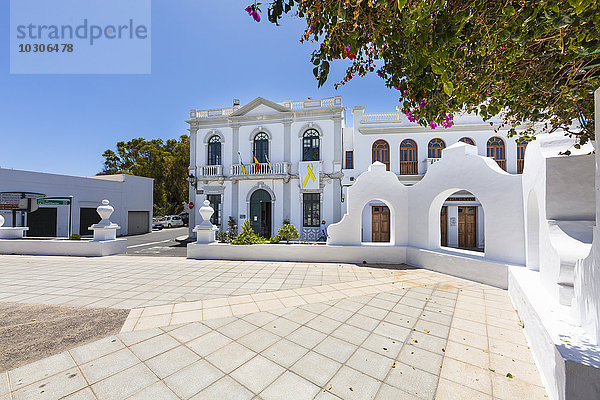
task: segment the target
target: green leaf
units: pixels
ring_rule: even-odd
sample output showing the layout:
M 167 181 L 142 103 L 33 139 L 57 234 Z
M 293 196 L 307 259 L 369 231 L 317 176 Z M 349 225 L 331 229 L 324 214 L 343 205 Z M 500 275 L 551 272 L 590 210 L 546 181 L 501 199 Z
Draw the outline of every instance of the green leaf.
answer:
M 403 9 L 407 2 L 407 0 L 399 0 L 397 1 L 398 5 L 398 9 L 401 10 Z
M 453 88 L 454 90 L 452 82 L 445 82 L 443 87 L 444 91 L 448 96 L 452 96 Z
M 503 12 L 506 16 L 511 16 L 515 14 L 515 12 L 516 12 L 514 7 L 509 5 L 509 6 L 504 7 Z
M 444 71 L 444 68 L 438 65 L 432 65 L 432 71 L 436 74 L 438 75 L 442 75 Z

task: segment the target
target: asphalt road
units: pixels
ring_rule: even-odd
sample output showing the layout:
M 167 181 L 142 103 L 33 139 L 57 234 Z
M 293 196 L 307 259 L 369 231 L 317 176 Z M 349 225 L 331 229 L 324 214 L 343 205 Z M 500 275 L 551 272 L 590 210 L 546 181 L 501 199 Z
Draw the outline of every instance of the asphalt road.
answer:
M 165 228 L 159 231 L 155 230 L 150 233 L 132 236 L 127 236 L 127 255 L 172 256 L 186 257 L 187 253 L 186 244 L 175 241 L 176 237 L 188 236 L 188 227 L 180 227 L 178 228 Z

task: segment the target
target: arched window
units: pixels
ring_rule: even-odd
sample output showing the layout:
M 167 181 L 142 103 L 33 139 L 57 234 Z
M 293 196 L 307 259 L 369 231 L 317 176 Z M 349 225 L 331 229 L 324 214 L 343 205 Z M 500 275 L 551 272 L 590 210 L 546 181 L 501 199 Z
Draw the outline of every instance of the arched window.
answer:
M 464 137 L 458 140 L 461 142 L 475 146 L 475 144 L 474 140 L 468 137 Z
M 372 148 L 372 162 L 379 161 L 386 165 L 386 168 L 389 172 L 390 168 L 390 159 L 389 144 L 384 140 L 378 140 L 373 143 Z
M 263 132 L 259 132 L 254 138 L 253 147 L 253 154 L 260 163 L 266 163 L 269 156 L 269 138 L 267 134 Z
M 430 141 L 428 145 L 428 158 L 441 158 L 442 154 L 442 150 L 446 147 L 445 143 L 442 139 L 436 138 L 435 138 L 431 140 Z
M 400 143 L 400 174 L 409 175 L 414 175 L 418 174 L 417 145 L 415 141 L 411 139 L 406 139 Z
M 487 156 L 495 159 L 498 164 L 502 169 L 506 170 L 505 149 L 505 145 L 503 140 L 499 137 L 493 137 L 488 140 L 487 145 Z
M 527 146 L 527 142 L 523 139 L 519 139 L 518 141 L 517 139 L 517 173 L 520 173 L 519 174 L 523 172 L 524 164 L 525 151 Z
M 218 135 L 214 135 L 209 139 L 208 144 L 208 165 L 221 165 L 222 159 L 222 146 L 221 139 Z
M 316 161 L 320 160 L 320 155 L 319 151 L 320 145 L 320 137 L 318 132 L 314 129 L 309 129 L 304 133 L 303 138 L 303 161 Z

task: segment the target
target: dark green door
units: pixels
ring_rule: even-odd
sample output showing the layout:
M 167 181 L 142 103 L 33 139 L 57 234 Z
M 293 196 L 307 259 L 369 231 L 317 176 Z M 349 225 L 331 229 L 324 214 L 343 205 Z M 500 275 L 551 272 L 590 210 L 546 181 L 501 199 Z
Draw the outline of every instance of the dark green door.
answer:
M 252 194 L 250 201 L 250 216 L 252 228 L 256 234 L 265 238 L 271 238 L 271 198 L 268 192 L 262 189 L 259 189 Z
M 37 211 L 27 214 L 27 225 L 30 229 L 26 232 L 28 237 L 56 237 L 57 233 L 57 208 L 39 208 Z

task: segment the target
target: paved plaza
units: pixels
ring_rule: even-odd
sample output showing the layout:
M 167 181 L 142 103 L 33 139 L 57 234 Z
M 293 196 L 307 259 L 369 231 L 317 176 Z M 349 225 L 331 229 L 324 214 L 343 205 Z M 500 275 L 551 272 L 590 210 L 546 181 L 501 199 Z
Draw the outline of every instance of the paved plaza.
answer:
M 0 301 L 131 309 L 120 333 L 0 374 L 0 400 L 37 399 L 434 399 L 547 399 L 520 323 L 506 291 L 422 269 L 338 264 L 208 261 L 128 256 L 89 258 L 0 256 Z

